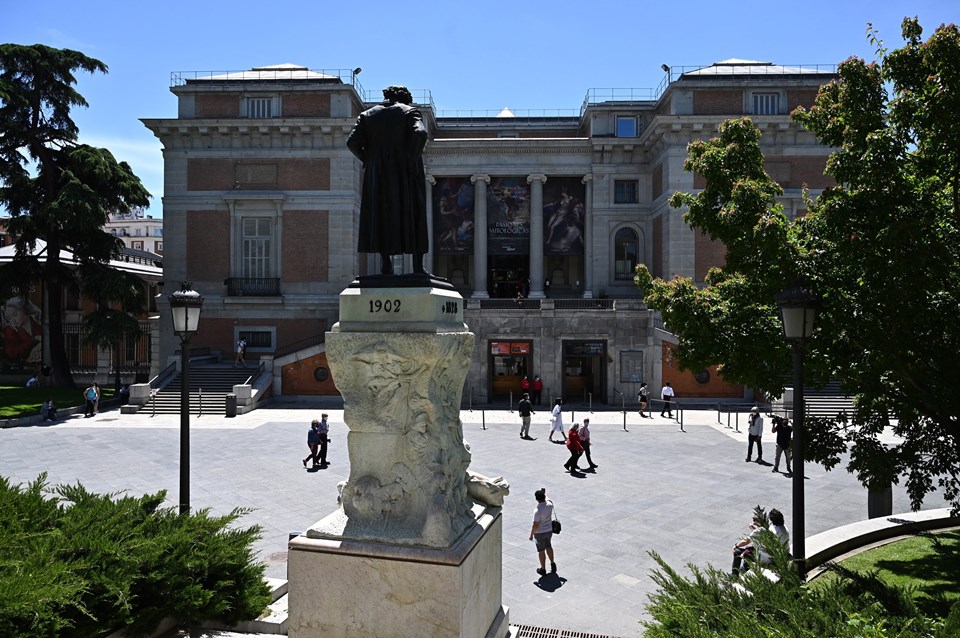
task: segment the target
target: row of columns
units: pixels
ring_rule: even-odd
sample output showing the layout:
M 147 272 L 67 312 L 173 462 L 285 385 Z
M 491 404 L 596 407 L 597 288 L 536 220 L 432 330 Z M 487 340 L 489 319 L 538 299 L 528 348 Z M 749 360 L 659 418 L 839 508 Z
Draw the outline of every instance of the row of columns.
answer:
M 529 298 L 540 299 L 545 298 L 544 283 L 545 279 L 543 241 L 543 186 L 549 177 L 543 174 L 532 174 L 527 176 L 527 183 L 531 185 L 530 204 L 530 249 L 528 269 L 530 284 Z M 490 175 L 476 174 L 470 178 L 474 186 L 474 252 L 473 256 L 474 278 L 474 288 L 472 298 L 484 299 L 489 297 L 487 281 L 488 272 L 487 249 L 487 186 L 490 182 Z M 581 180 L 585 185 L 584 220 L 583 238 L 584 242 L 584 298 L 592 298 L 593 280 L 592 212 L 593 190 L 592 175 L 587 174 Z M 430 174 L 427 178 L 427 203 L 428 225 L 432 248 L 434 237 L 432 201 L 432 187 L 436 182 L 435 177 Z M 427 263 L 433 263 L 433 250 L 427 256 Z

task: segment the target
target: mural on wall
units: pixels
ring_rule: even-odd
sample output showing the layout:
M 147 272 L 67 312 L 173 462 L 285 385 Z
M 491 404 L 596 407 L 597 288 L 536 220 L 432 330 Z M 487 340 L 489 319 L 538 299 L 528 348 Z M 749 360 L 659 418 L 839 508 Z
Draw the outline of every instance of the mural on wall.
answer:
M 488 235 L 488 255 L 528 255 L 530 234 L 530 189 L 525 177 L 498 177 L 491 180 L 487 193 Z
M 472 254 L 474 234 L 474 187 L 469 177 L 447 177 L 438 179 L 433 191 L 434 236 L 433 247 L 438 254 Z
M 41 360 L 42 350 L 40 346 L 42 330 L 40 309 L 28 299 L 13 296 L 2 303 L 2 340 L 0 340 L 0 363 L 5 371 L 18 371 L 30 368 L 38 368 Z
M 543 186 L 544 242 L 544 255 L 561 255 L 566 256 L 583 255 L 584 251 L 585 186 L 579 177 L 550 177 Z

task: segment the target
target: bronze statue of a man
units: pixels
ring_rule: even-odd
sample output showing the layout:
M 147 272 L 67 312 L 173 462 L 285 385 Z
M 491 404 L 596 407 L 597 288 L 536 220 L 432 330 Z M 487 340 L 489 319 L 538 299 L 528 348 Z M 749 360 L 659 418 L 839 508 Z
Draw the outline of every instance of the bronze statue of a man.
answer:
M 384 90 L 384 101 L 360 114 L 346 143 L 349 149 L 364 165 L 359 228 L 358 251 L 364 253 L 380 253 L 382 260 L 382 274 L 394 274 L 390 256 L 397 254 L 413 254 L 414 272 L 425 273 L 423 258 L 429 247 L 427 230 L 425 174 L 421 155 L 428 137 L 420 111 L 412 106 L 412 95 L 404 86 L 391 86 Z

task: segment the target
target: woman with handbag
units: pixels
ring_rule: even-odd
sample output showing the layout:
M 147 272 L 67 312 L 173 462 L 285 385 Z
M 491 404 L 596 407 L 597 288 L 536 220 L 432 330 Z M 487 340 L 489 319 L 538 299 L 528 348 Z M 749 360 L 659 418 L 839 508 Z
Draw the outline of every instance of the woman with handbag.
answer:
M 553 533 L 555 516 L 553 503 L 546 498 L 545 487 L 534 492 L 537 505 L 529 538 L 535 541 L 540 565 L 536 572 L 542 576 L 546 576 L 546 558 L 549 556 L 552 574 L 557 572 L 557 566 L 554 560 L 554 554 L 551 542 Z

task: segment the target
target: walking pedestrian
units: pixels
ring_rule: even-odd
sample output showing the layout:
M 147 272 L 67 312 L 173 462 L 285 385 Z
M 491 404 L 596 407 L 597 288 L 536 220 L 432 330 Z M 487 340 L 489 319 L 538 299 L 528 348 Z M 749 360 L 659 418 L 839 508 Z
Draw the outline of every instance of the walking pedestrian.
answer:
M 748 438 L 748 453 L 745 462 L 751 462 L 752 452 L 754 444 L 756 442 L 757 450 L 757 464 L 762 463 L 762 448 L 761 439 L 763 432 L 763 418 L 760 414 L 758 406 L 754 406 L 749 417 Z
M 307 460 L 312 460 L 312 467 L 316 468 L 318 466 L 317 459 L 319 436 L 319 422 L 315 418 L 311 423 L 307 435 L 307 443 L 310 453 L 302 461 L 304 468 L 307 468 Z
M 774 466 L 772 472 L 779 472 L 779 466 L 781 455 L 785 455 L 786 471 L 787 474 L 792 474 L 791 464 L 792 460 L 792 450 L 791 446 L 792 426 L 787 418 L 775 415 L 771 417 L 773 422 L 772 432 L 776 434 L 776 450 Z
M 553 533 L 554 503 L 546 498 L 545 487 L 535 491 L 535 497 L 537 504 L 533 518 L 533 522 L 529 538 L 535 541 L 540 566 L 536 572 L 542 576 L 546 576 L 546 558 L 549 556 L 552 574 L 558 572 L 551 541 Z
M 553 435 L 559 432 L 565 443 L 567 438 L 563 430 L 562 407 L 562 398 L 558 397 L 555 401 L 555 404 L 552 411 L 551 422 L 551 430 L 548 439 L 552 442 L 554 442 Z M 555 442 L 560 443 L 560 441 Z
M 95 415 L 96 403 L 98 396 L 98 391 L 95 383 L 92 382 L 83 392 L 83 396 L 85 400 L 85 410 L 84 417 L 89 417 Z
M 571 453 L 570 459 L 566 462 L 564 466 L 571 474 L 580 470 L 578 463 L 580 456 L 584 453 L 584 448 L 579 433 L 580 424 L 574 423 L 569 431 L 566 443 L 568 449 Z
M 597 464 L 593 463 L 591 456 L 591 434 L 589 428 L 590 418 L 585 418 L 582 425 L 579 430 L 579 435 L 586 459 L 590 469 L 598 468 Z
M 667 418 L 672 418 L 672 401 L 675 395 L 675 394 L 670 382 L 666 382 L 661 391 L 661 398 L 663 402 L 663 406 L 660 417 L 664 417 L 664 411 L 667 411 Z
M 652 414 L 644 414 L 645 411 L 649 413 L 649 389 L 647 383 L 642 382 L 638 391 L 638 401 L 640 408 L 639 412 L 642 418 L 652 418 Z
M 541 396 L 543 388 L 543 383 L 538 374 L 535 377 L 531 384 L 532 398 L 532 404 L 539 406 L 541 403 Z
M 247 346 L 247 342 L 244 337 L 240 337 L 237 342 L 236 347 L 236 357 L 234 367 L 242 367 L 246 368 L 245 355 Z
M 532 439 L 529 435 L 529 430 L 531 422 L 531 415 L 533 414 L 532 405 L 528 393 L 524 393 L 522 398 L 518 404 L 518 412 L 522 423 L 520 431 L 520 438 L 527 440 Z
M 320 469 L 325 469 L 328 465 L 327 458 L 327 454 L 329 439 L 328 433 L 329 435 L 328 413 L 322 413 L 320 421 L 318 425 L 318 437 L 319 451 L 317 456 Z

